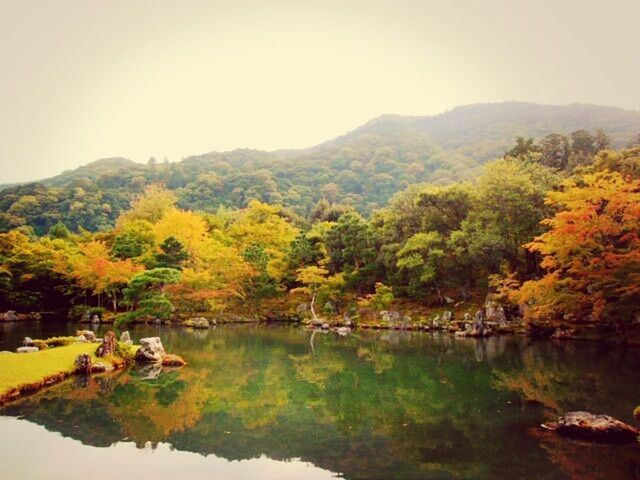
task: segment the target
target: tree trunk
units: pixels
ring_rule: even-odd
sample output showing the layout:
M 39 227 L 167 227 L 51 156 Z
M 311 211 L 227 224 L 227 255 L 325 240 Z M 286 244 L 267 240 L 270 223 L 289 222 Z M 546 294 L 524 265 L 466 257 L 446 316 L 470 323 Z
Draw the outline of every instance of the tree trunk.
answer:
M 314 304 L 315 306 L 316 293 L 314 292 L 312 296 L 310 304 L 310 308 L 313 318 L 313 320 L 318 320 L 318 318 L 315 311 Z

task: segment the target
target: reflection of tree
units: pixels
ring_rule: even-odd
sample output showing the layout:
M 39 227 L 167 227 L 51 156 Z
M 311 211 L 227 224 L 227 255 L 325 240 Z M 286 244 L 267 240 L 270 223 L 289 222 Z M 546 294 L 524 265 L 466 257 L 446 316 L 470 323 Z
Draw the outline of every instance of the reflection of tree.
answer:
M 606 445 L 568 440 L 554 433 L 537 428 L 533 428 L 529 432 L 534 438 L 538 439 L 542 448 L 552 463 L 559 466 L 564 473 L 573 480 L 640 479 L 640 445 L 636 444 L 622 446 L 618 445 Z
M 192 426 L 201 418 L 203 405 L 210 394 L 203 380 L 204 372 L 185 369 L 179 371 L 163 374 L 155 381 L 142 380 L 131 374 L 123 377 L 111 396 L 107 400 L 106 410 L 120 424 L 122 431 L 138 445 L 143 445 L 149 441 L 153 443 L 165 440 L 171 433 L 183 431 Z

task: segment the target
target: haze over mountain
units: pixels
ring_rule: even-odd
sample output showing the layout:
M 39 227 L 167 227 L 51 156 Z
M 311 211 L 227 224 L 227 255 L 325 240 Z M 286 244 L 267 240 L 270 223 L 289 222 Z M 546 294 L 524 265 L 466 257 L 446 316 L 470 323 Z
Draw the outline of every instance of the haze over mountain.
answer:
M 477 176 L 486 161 L 503 155 L 513 145 L 516 136 L 539 138 L 551 133 L 569 134 L 578 130 L 604 130 L 615 148 L 626 146 L 640 131 L 640 112 L 612 107 L 579 104 L 552 106 L 522 102 L 464 105 L 436 116 L 413 116 L 385 115 L 374 119 L 344 135 L 309 148 L 298 150 L 290 149 L 270 152 L 242 149 L 191 156 L 175 163 L 151 161 L 147 164 L 140 164 L 124 158 L 105 158 L 39 182 L 6 188 L 0 194 L 3 229 L 26 223 L 36 225 L 41 232 L 60 219 L 73 228 L 101 229 L 112 225 L 119 212 L 149 184 L 161 184 L 177 192 L 180 207 L 214 212 L 219 206 L 243 207 L 252 199 L 284 205 L 303 217 L 308 216 L 321 197 L 332 203 L 351 205 L 365 214 L 385 205 L 393 194 L 413 183 L 429 182 L 441 185 Z

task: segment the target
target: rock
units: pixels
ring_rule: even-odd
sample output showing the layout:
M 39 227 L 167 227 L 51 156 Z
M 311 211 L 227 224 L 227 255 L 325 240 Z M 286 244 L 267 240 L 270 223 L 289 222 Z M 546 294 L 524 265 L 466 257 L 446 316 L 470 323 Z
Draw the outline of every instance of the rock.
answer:
M 107 365 L 101 362 L 97 362 L 91 365 L 91 373 L 103 373 L 107 371 L 108 369 Z
M 551 336 L 551 338 L 556 339 L 569 339 L 573 337 L 575 333 L 575 330 L 570 328 L 557 328 Z
M 18 317 L 16 311 L 10 310 L 3 315 L 3 320 L 9 322 L 14 322 L 18 321 Z
M 133 343 L 130 337 L 130 335 L 128 331 L 126 331 L 122 333 L 120 337 L 120 342 L 122 342 L 128 345 L 132 345 Z
M 82 374 L 90 374 L 92 371 L 92 360 L 90 355 L 86 354 L 81 354 L 76 357 L 75 361 L 76 371 Z
M 80 343 L 86 343 L 87 341 L 86 337 L 83 335 L 80 335 L 76 336 L 76 341 Z
M 186 363 L 183 358 L 178 355 L 172 354 L 166 354 L 162 359 L 162 365 L 164 366 L 175 367 L 180 367 L 186 365 Z
M 588 412 L 580 411 L 569 412 L 558 418 L 558 422 L 552 422 L 541 425 L 543 428 L 554 431 L 562 435 L 573 438 L 610 443 L 625 443 L 636 441 L 639 433 L 638 429 L 612 417 L 605 415 L 595 415 Z
M 328 330 L 330 327 L 331 326 L 327 323 L 322 323 L 321 328 L 324 330 Z
M 442 318 L 445 323 L 449 323 L 452 319 L 453 315 L 451 311 L 445 311 L 442 316 Z
M 166 355 L 160 337 L 149 337 L 140 339 L 141 347 L 136 351 L 135 361 L 151 363 L 149 362 L 160 363 Z
M 399 320 L 400 318 L 400 313 L 396 311 L 390 311 L 382 310 L 384 311 L 380 311 L 380 317 L 382 321 L 387 322 L 395 322 Z
M 324 323 L 322 319 L 318 318 L 314 319 L 311 319 L 309 323 L 311 326 L 316 327 L 322 327 L 322 326 Z
M 34 346 L 34 344 L 33 339 L 32 339 L 29 337 L 25 337 L 23 340 L 23 346 L 28 347 Z
M 485 331 L 484 316 L 482 310 L 478 310 L 475 315 L 471 332 L 469 332 L 469 336 L 478 337 L 485 336 Z
M 100 318 L 96 313 L 91 319 L 91 323 L 96 324 L 100 323 Z
M 464 337 L 468 336 L 468 332 L 466 331 L 457 331 L 453 334 L 456 336 L 460 337 Z
M 338 327 L 336 330 L 337 333 L 342 336 L 345 336 L 351 333 L 351 329 L 348 327 Z
M 84 336 L 87 341 L 92 343 L 97 341 L 96 340 L 96 336 L 94 332 L 90 330 L 77 330 L 76 332 L 76 336 Z
M 104 336 L 101 344 L 96 351 L 96 355 L 99 357 L 102 357 L 114 354 L 116 349 L 116 334 L 112 331 L 108 331 Z
M 507 320 L 505 312 L 504 307 L 495 301 L 487 297 L 485 304 L 485 316 L 487 321 L 497 323 L 501 325 L 507 322 Z
M 343 316 L 343 322 L 345 327 L 352 328 L 354 325 L 354 323 L 351 316 L 347 313 L 344 313 Z
M 25 346 L 17 348 L 16 352 L 19 353 L 30 353 L 39 351 L 39 348 L 34 346 Z
M 185 321 L 183 325 L 194 328 L 209 328 L 210 324 L 209 320 L 203 317 L 195 317 L 197 318 L 192 318 Z

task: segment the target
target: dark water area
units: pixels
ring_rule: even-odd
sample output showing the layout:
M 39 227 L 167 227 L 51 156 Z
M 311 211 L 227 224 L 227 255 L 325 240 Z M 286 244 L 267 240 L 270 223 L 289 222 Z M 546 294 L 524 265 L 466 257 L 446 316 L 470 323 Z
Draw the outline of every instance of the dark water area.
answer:
M 343 338 L 331 332 L 313 334 L 300 327 L 255 325 L 227 326 L 209 330 L 140 326 L 131 329 L 133 339 L 159 334 L 167 350 L 182 355 L 189 365 L 179 370 L 130 369 L 88 379 L 78 377 L 0 408 L 0 479 L 101 478 L 88 472 L 108 465 L 109 478 L 196 478 L 499 479 L 640 479 L 640 445 L 610 446 L 566 440 L 539 428 L 539 424 L 565 411 L 577 409 L 609 414 L 633 424 L 632 410 L 640 403 L 640 350 L 586 342 L 557 343 L 512 337 L 473 339 L 423 333 L 357 331 Z M 13 350 L 27 334 L 33 338 L 74 333 L 78 325 L 33 323 L 0 325 L 0 350 Z

